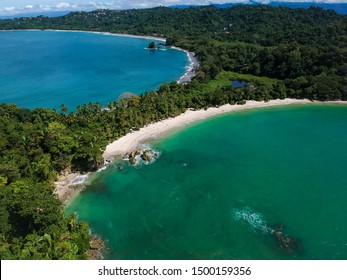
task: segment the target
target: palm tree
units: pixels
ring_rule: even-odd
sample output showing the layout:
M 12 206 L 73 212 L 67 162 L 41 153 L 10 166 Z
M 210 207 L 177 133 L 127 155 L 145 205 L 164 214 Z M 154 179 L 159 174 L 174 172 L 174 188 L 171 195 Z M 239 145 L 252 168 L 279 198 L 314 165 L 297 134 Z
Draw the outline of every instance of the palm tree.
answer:
M 66 113 L 68 111 L 68 107 L 64 104 L 63 105 L 62 103 L 61 108 L 62 113 Z
M 82 106 L 78 105 L 77 107 L 77 111 L 79 115 L 81 115 L 83 111 L 82 108 Z
M 112 111 L 115 107 L 115 106 L 114 102 L 109 102 L 108 105 L 109 110 Z

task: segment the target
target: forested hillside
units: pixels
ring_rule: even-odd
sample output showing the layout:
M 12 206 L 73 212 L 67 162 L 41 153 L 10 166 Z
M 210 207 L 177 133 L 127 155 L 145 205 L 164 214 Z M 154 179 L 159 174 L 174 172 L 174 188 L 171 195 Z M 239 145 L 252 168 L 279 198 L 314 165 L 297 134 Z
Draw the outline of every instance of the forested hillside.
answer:
M 109 142 L 149 123 L 180 114 L 188 108 L 199 109 L 231 103 L 243 104 L 247 100 L 268 100 L 278 98 L 308 98 L 312 100 L 347 100 L 347 17 L 317 8 L 303 9 L 275 8 L 267 6 L 237 6 L 232 8 L 222 9 L 211 7 L 200 7 L 181 10 L 163 7 L 145 10 L 77 12 L 58 18 L 37 17 L 0 21 L 0 29 L 57 29 L 102 31 L 167 37 L 167 45 L 175 45 L 195 52 L 201 63 L 192 82 L 186 85 L 174 82 L 162 85 L 159 90 L 109 103 L 109 110 L 103 110 L 99 104 L 82 104 L 76 108 L 67 108 L 62 104 L 61 112 L 41 108 L 30 110 L 7 104 L 0 104 L 0 259 L 71 259 L 84 258 L 89 245 L 88 225 L 82 222 L 78 222 L 74 216 L 65 217 L 62 205 L 53 194 L 53 182 L 58 174 L 65 170 L 94 171 L 103 164 L 102 151 Z M 231 80 L 247 81 L 247 86 L 243 88 L 232 87 Z

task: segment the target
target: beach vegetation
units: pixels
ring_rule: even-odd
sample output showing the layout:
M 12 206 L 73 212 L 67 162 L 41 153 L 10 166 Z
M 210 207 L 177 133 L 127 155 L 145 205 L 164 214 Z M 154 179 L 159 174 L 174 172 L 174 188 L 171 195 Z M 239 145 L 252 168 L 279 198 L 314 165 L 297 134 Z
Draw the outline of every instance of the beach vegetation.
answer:
M 6 185 L 8 181 L 6 177 L 4 177 L 0 176 L 0 188 L 4 187 Z
M 62 104 L 61 107 L 61 111 L 62 113 L 66 113 L 68 111 L 68 107 L 64 104 Z

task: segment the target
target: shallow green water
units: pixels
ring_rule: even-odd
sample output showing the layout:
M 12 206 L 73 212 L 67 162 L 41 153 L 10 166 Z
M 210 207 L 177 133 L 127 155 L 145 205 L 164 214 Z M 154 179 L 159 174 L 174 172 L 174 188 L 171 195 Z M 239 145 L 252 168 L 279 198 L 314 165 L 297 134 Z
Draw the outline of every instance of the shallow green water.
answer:
M 81 219 L 89 221 L 92 229 L 108 241 L 109 250 L 106 257 L 112 259 L 347 259 L 347 168 L 347 105 L 299 105 L 289 107 L 267 108 L 238 112 L 206 121 L 184 129 L 152 145 L 161 151 L 161 156 L 154 164 L 136 168 L 128 166 L 120 171 L 112 167 L 98 174 L 87 190 L 77 197 L 68 208 L 68 212 L 77 211 Z M 284 234 L 299 239 L 303 248 L 291 254 L 280 248 L 271 230 L 278 223 L 284 224 Z

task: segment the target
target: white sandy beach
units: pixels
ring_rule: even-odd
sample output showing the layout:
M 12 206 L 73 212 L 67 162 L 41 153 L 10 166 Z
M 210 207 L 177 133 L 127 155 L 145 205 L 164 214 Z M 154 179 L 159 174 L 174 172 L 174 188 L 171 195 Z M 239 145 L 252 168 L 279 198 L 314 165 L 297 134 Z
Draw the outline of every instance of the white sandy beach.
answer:
M 231 112 L 256 108 L 297 104 L 310 104 L 314 103 L 307 99 L 302 100 L 292 99 L 285 99 L 283 100 L 272 100 L 268 102 L 258 101 L 247 101 L 245 105 L 224 105 L 217 108 L 210 108 L 206 110 L 188 110 L 184 113 L 174 118 L 167 119 L 159 122 L 153 123 L 134 132 L 130 133 L 109 144 L 106 148 L 103 154 L 103 158 L 112 160 L 113 159 L 135 150 L 138 147 L 151 140 L 160 138 L 175 130 L 195 122 L 219 115 Z M 55 184 L 55 193 L 62 202 L 66 204 L 70 199 L 72 197 L 81 190 L 80 185 L 87 179 L 89 174 L 72 173 L 68 172 L 65 174 L 60 175 Z M 330 101 L 325 103 L 335 103 L 347 105 L 347 101 Z M 313 102 L 315 103 L 321 103 L 323 102 Z
M 275 106 L 295 104 L 308 104 L 313 102 L 307 99 L 300 100 L 294 99 L 287 99 L 281 100 L 277 100 L 272 100 L 268 102 L 258 101 L 247 101 L 245 105 L 231 105 L 229 104 L 221 106 L 217 108 L 210 108 L 206 110 L 196 110 L 198 111 L 188 110 L 182 114 L 174 118 L 167 119 L 159 122 L 153 123 L 137 131 L 128 134 L 120 138 L 107 146 L 103 154 L 103 159 L 109 159 L 123 155 L 136 149 L 140 145 L 147 141 L 153 140 L 163 136 L 169 132 L 180 127 L 188 125 L 193 122 L 205 119 L 214 116 L 230 112 L 255 108 Z
M 76 30 L 70 30 L 50 29 L 43 29 L 45 30 L 37 29 L 27 29 L 27 31 L 42 31 L 61 32 L 71 32 L 90 33 L 100 34 L 102 35 L 115 36 L 124 37 L 137 38 L 160 41 L 165 42 L 166 42 L 166 38 L 162 37 L 151 36 L 139 35 L 135 35 L 119 33 L 115 33 L 98 31 L 94 31 Z M 5 30 L 8 31 L 14 31 L 12 30 Z

